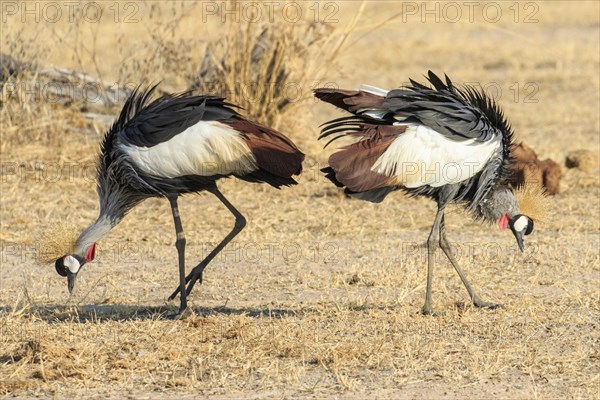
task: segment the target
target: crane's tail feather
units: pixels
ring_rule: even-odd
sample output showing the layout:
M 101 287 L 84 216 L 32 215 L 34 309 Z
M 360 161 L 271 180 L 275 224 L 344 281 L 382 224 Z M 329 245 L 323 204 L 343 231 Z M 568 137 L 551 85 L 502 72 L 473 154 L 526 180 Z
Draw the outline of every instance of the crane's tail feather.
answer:
M 345 188 L 345 193 L 354 198 L 375 203 L 381 203 L 389 193 L 399 189 L 399 187 L 393 186 L 385 186 L 387 187 L 378 188 L 363 192 L 353 192 Z
M 265 170 L 260 169 L 255 171 L 248 174 L 242 175 L 236 175 L 236 177 L 247 182 L 258 183 L 266 183 L 278 189 L 279 189 L 283 186 L 292 186 L 298 183 L 295 179 L 291 178 L 286 178 L 277 176 L 272 174 Z
M 342 185 L 353 192 L 361 192 L 387 186 L 390 180 L 390 177 L 376 172 L 371 169 L 377 160 L 386 150 L 391 142 L 374 143 L 364 140 L 345 147 L 330 156 L 329 161 L 329 168 L 333 171 L 327 171 L 327 175 L 333 183 L 339 186 Z
M 258 169 L 250 173 L 235 175 L 242 179 L 252 182 L 266 182 L 276 187 L 293 185 L 297 183 L 291 176 L 298 175 L 302 172 L 302 163 L 305 156 L 291 140 L 281 133 L 275 130 L 250 121 L 242 118 L 236 118 L 234 121 L 224 122 L 239 132 L 255 158 Z
M 344 192 L 348 196 L 362 200 L 378 203 L 382 202 L 387 195 L 393 191 L 397 190 L 399 188 L 395 186 L 386 186 L 369 190 L 358 192 L 353 191 L 348 188 L 341 182 L 337 179 L 335 170 L 331 167 L 326 167 L 321 169 L 327 179 L 328 179 L 338 187 L 345 187 Z
M 380 202 L 391 192 L 398 189 L 395 177 L 377 172 L 372 168 L 379 158 L 385 153 L 396 138 L 406 130 L 406 126 L 382 125 L 365 125 L 362 135 L 366 138 L 357 142 L 344 147 L 329 157 L 329 166 L 321 170 L 330 181 L 339 187 L 344 187 L 346 194 L 364 200 L 375 202 Z
M 323 101 L 330 103 L 337 107 L 355 114 L 359 110 L 367 108 L 378 107 L 382 105 L 384 101 L 384 97 L 369 91 L 361 90 L 348 90 L 324 88 L 318 88 L 314 90 L 314 96 Z
M 319 170 L 324 173 L 326 178 L 330 180 L 335 186 L 342 188 L 344 187 L 344 184 L 338 180 L 337 181 L 335 170 L 331 167 L 326 167 Z

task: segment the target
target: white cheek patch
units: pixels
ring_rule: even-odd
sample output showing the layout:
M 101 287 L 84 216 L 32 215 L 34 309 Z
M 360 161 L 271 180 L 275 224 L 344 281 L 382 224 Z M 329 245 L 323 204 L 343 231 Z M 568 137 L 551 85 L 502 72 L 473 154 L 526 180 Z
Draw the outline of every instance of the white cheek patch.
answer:
M 525 230 L 528 224 L 528 221 L 526 217 L 524 216 L 522 216 L 518 218 L 513 225 L 514 229 L 516 232 L 520 232 Z
M 80 264 L 78 260 L 72 256 L 69 255 L 64 258 L 63 262 L 64 266 L 68 268 L 71 273 L 77 273 L 80 268 Z

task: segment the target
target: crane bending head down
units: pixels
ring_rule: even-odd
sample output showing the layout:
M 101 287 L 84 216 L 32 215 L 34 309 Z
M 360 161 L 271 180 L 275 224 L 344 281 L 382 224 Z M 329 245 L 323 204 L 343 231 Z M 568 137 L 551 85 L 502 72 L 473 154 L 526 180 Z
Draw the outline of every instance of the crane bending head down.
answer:
M 181 299 L 180 312 L 187 308 L 186 297 L 197 282 L 202 282 L 202 274 L 208 263 L 246 226 L 246 219 L 225 197 L 217 187 L 217 180 L 232 176 L 247 182 L 266 183 L 276 188 L 298 184 L 292 176 L 301 174 L 304 155 L 288 137 L 273 129 L 247 119 L 235 111 L 238 107 L 218 97 L 193 95 L 189 93 L 165 94 L 153 100 L 152 99 L 156 86 L 141 90 L 139 86 L 127 99 L 119 116 L 102 140 L 97 177 L 97 189 L 100 205 L 100 214 L 95 222 L 83 231 L 65 252 L 54 252 L 63 255 L 54 259 L 56 271 L 68 280 L 68 291 L 72 292 L 78 274 L 82 267 L 96 257 L 96 242 L 116 226 L 129 211 L 145 199 L 152 197 L 166 198 L 170 202 L 176 233 L 176 247 L 178 252 L 180 284 L 170 298 L 180 294 Z M 212 193 L 235 217 L 234 227 L 215 249 L 186 276 L 184 255 L 186 242 L 177 201 L 180 195 L 202 191 Z
M 432 314 L 432 275 L 435 249 L 441 248 L 456 270 L 476 306 L 493 308 L 498 305 L 483 301 L 477 296 L 455 258 L 446 238 L 444 212 L 447 205 L 454 202 L 462 205 L 478 219 L 498 224 L 501 229 L 510 228 L 521 251 L 525 248 L 524 237 L 533 231 L 533 218 L 524 214 L 514 193 L 508 186 L 508 177 L 511 173 L 510 165 L 513 161 L 510 152 L 513 136 L 512 129 L 494 100 L 481 91 L 467 85 L 458 88 L 446 75 L 444 81 L 429 70 L 427 78 L 431 86 L 427 86 L 411 79 L 409 85 L 393 90 L 387 90 L 364 85 L 358 90 L 319 88 L 314 91 L 316 97 L 352 114 L 325 123 L 319 139 L 330 138 L 325 147 L 335 140 L 345 137 L 354 140 L 329 156 L 327 167 L 322 169 L 328 179 L 350 196 L 363 200 L 379 203 L 391 192 L 402 190 L 410 195 L 428 197 L 437 203 L 437 211 L 427 242 L 428 255 L 426 300 L 422 310 L 426 314 Z

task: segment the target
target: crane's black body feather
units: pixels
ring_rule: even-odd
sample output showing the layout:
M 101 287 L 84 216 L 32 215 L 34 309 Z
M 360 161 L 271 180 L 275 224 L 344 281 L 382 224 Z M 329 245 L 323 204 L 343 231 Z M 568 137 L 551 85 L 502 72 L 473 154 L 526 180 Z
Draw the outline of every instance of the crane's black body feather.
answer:
M 184 93 L 177 95 L 165 95 L 155 100 L 149 105 L 135 102 L 133 111 L 126 110 L 127 115 L 133 114 L 133 118 L 119 119 L 113 129 L 119 137 L 128 143 L 138 146 L 151 147 L 169 140 L 178 134 L 201 121 L 231 121 L 240 116 L 235 110 L 236 106 L 227 102 L 222 98 L 207 96 L 190 96 Z M 139 96 L 147 102 L 146 93 Z
M 208 96 L 193 96 L 187 93 L 164 95 L 150 102 L 156 86 L 143 90 L 137 87 L 126 101 L 119 116 L 105 136 L 102 142 L 100 159 L 98 165 L 98 191 L 102 213 L 120 218 L 143 199 L 150 197 L 162 197 L 202 191 L 215 185 L 216 180 L 235 174 L 216 174 L 209 176 L 191 175 L 166 178 L 153 176 L 140 169 L 121 148 L 120 144 L 132 145 L 149 148 L 168 141 L 185 130 L 201 121 L 217 121 L 227 124 L 234 124 L 241 121 L 247 125 L 268 129 L 243 119 L 235 110 L 237 106 L 227 102 L 223 98 Z M 290 176 L 279 176 L 269 171 L 260 169 L 245 175 L 235 175 L 240 179 L 251 182 L 265 182 L 275 187 L 294 185 L 298 183 Z M 293 173 L 300 173 L 303 153 L 296 151 L 294 161 L 299 164 Z M 287 139 L 291 148 L 296 149 L 292 142 Z M 245 138 L 248 134 L 241 133 Z
M 366 136 L 368 126 L 405 124 L 414 123 L 423 125 L 454 141 L 465 141 L 485 142 L 500 134 L 502 143 L 502 151 L 494 154 L 482 170 L 474 176 L 462 182 L 436 187 L 426 185 L 414 188 L 399 186 L 377 187 L 367 191 L 357 192 L 346 187 L 345 192 L 354 197 L 374 202 L 380 202 L 392 191 L 402 189 L 412 196 L 423 195 L 436 200 L 439 204 L 451 201 L 465 202 L 467 207 L 475 216 L 490 219 L 481 209 L 481 202 L 493 188 L 506 185 L 506 179 L 510 174 L 512 131 L 502 112 L 494 101 L 483 93 L 468 86 L 457 88 L 446 75 L 444 81 L 429 70 L 427 79 L 433 87 L 429 87 L 412 80 L 409 86 L 389 91 L 386 96 L 377 101 L 366 99 L 362 107 L 355 101 L 344 100 L 352 96 L 358 98 L 358 92 L 340 91 L 325 89 L 317 89 L 314 96 L 353 113 L 353 115 L 336 119 L 324 124 L 320 137 L 330 139 L 326 146 L 344 136 L 360 137 L 365 146 L 374 141 L 392 140 L 396 137 Z M 321 169 L 334 184 L 341 187 L 345 186 L 336 176 L 336 171 L 331 166 Z

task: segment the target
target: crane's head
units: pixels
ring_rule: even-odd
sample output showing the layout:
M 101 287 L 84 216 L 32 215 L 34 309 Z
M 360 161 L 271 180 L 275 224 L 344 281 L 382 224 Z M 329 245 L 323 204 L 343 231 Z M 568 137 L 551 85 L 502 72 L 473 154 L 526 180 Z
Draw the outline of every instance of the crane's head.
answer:
M 542 187 L 534 183 L 528 183 L 514 190 L 505 186 L 501 186 L 490 191 L 487 195 L 480 203 L 477 211 L 480 216 L 490 222 L 497 221 L 499 227 L 503 230 L 510 228 L 517 241 L 520 250 L 524 251 L 525 247 L 524 242 L 524 237 L 532 233 L 534 229 L 534 221 L 538 222 L 542 222 L 547 218 L 549 211 L 552 207 L 545 192 Z
M 71 254 L 60 257 L 55 262 L 55 268 L 59 275 L 67 277 L 68 289 L 71 294 L 74 288 L 77 275 L 83 265 L 93 260 L 96 254 L 96 245 L 94 242 L 88 249 L 83 257 L 77 254 Z
M 511 217 L 507 213 L 499 218 L 498 223 L 500 229 L 505 229 L 510 228 L 517 241 L 520 250 L 523 251 L 525 247 L 524 242 L 524 237 L 532 233 L 534 228 L 534 223 L 532 219 L 525 215 L 521 214 L 517 214 Z
M 544 188 L 535 182 L 531 182 L 523 184 L 514 190 L 514 197 L 518 206 L 518 212 L 514 212 L 500 218 L 502 222 L 498 221 L 501 228 L 510 228 L 514 235 L 521 251 L 524 251 L 524 236 L 531 234 L 534 228 L 534 220 L 538 222 L 543 222 L 549 218 L 553 206 Z

